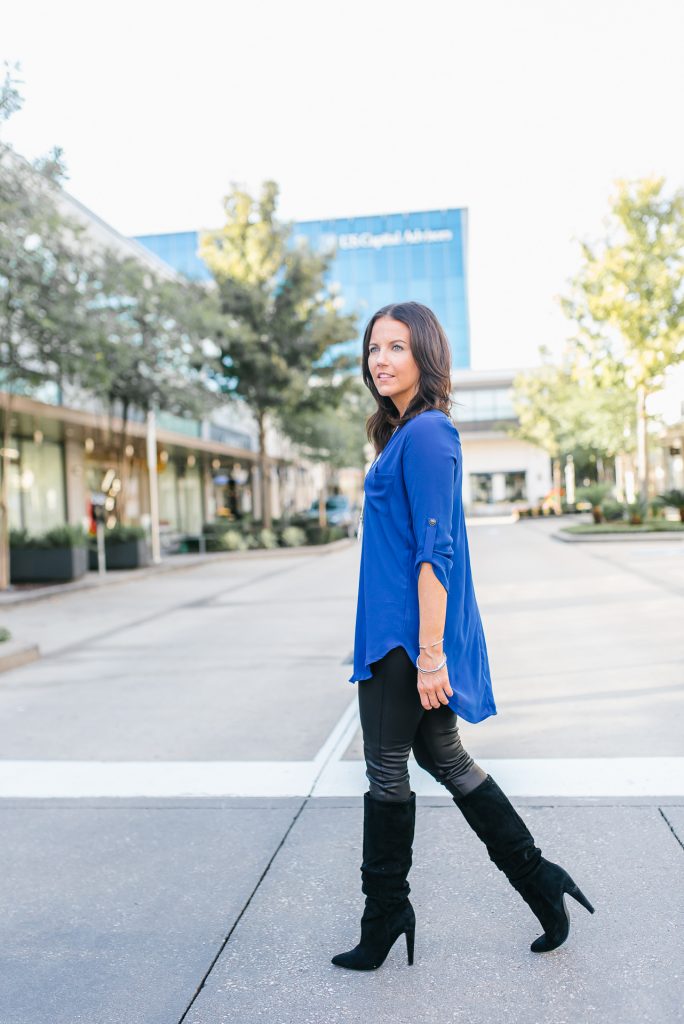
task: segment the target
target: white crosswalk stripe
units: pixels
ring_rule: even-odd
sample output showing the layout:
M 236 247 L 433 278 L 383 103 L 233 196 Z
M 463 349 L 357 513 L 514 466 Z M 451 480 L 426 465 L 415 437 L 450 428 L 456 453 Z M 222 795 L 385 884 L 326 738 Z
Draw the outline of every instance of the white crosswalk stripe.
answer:
M 90 761 L 0 760 L 0 798 L 121 798 L 288 797 L 297 796 L 360 797 L 368 787 L 363 760 L 341 760 L 359 728 L 358 703 L 355 695 L 312 761 Z M 588 758 L 476 759 L 511 797 L 684 797 L 684 757 Z M 410 757 L 409 766 L 412 787 L 419 796 L 449 796 L 448 792 Z
M 0 798 L 167 797 L 187 798 L 214 797 L 361 796 L 367 786 L 364 761 L 332 760 L 323 769 L 319 761 L 300 762 L 264 761 L 218 762 L 181 761 L 151 762 L 35 761 L 0 761 Z M 684 757 L 640 758 L 477 759 L 479 764 L 492 774 L 509 796 L 592 797 L 684 796 Z M 421 796 L 447 795 L 447 791 L 410 759 L 411 787 Z

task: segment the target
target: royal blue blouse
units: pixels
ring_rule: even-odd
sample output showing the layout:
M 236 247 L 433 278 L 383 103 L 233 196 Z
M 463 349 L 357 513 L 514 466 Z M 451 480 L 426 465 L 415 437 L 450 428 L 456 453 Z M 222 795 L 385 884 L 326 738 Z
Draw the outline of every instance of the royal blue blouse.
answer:
M 474 591 L 462 499 L 462 452 L 459 431 L 443 411 L 429 408 L 411 419 L 393 434 L 365 477 L 360 564 L 352 682 L 372 677 L 371 665 L 395 646 L 403 646 L 414 664 L 419 655 L 419 621 L 418 578 L 422 562 L 429 562 L 447 594 L 443 648 L 447 656 L 447 670 L 453 694 L 448 701 L 450 709 L 473 724 L 497 713 L 493 695 L 485 638 Z

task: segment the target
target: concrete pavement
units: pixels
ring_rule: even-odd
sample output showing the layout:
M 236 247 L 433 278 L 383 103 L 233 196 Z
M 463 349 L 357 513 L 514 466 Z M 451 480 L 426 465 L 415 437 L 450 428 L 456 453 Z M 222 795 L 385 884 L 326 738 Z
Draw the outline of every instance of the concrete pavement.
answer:
M 460 723 L 465 745 L 511 795 L 547 856 L 566 865 L 597 909 L 593 916 L 568 899 L 573 931 L 563 948 L 539 957 L 528 946 L 540 931 L 537 920 L 495 867 L 444 791 L 412 762 L 412 782 L 419 795 L 412 887 L 417 916 L 415 964 L 409 968 L 401 940 L 380 970 L 363 975 L 331 966 L 330 955 L 357 942 L 362 901 L 359 870 L 364 774 L 350 663 L 358 548 L 294 557 L 229 560 L 2 610 L 7 626 L 39 641 L 44 658 L 0 676 L 0 812 L 4 836 L 0 894 L 3 926 L 0 1016 L 2 1024 L 293 1022 L 400 1021 L 627 1022 L 683 1020 L 684 822 L 682 619 L 684 545 L 560 546 L 549 536 L 556 522 L 475 525 L 469 531 L 476 589 L 484 621 L 499 715 L 476 726 Z

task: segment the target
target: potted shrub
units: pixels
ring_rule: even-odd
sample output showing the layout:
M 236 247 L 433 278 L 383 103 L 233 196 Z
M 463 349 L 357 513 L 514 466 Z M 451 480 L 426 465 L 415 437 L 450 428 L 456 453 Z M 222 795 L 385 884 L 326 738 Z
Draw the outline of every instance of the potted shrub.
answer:
M 227 529 L 221 534 L 218 540 L 218 546 L 210 548 L 208 545 L 208 550 L 236 551 L 244 551 L 248 549 L 248 545 L 246 537 L 237 529 Z
M 63 525 L 52 529 L 40 535 L 30 535 L 27 530 L 10 530 L 10 582 L 63 582 L 79 578 L 87 572 L 88 566 L 87 535 L 81 526 Z
M 265 528 L 261 528 L 258 532 L 257 536 L 261 547 L 269 549 L 273 549 L 279 547 L 278 543 L 277 536 L 274 530 Z
M 281 539 L 282 546 L 287 547 L 294 547 L 306 545 L 307 539 L 305 530 L 299 526 L 293 525 L 289 525 L 282 530 Z
M 585 501 L 590 503 L 592 515 L 595 523 L 600 523 L 603 519 L 603 514 L 601 508 L 601 503 L 610 490 L 610 485 L 596 483 L 585 487 L 577 488 L 576 496 L 577 500 Z
M 658 495 L 658 497 L 664 505 L 678 509 L 681 521 L 684 522 L 684 491 L 680 490 L 670 490 Z
M 105 531 L 105 560 L 107 569 L 127 569 L 145 566 L 149 563 L 149 556 L 145 531 L 142 526 L 129 526 L 118 524 L 112 528 Z M 91 569 L 97 569 L 97 549 L 95 545 L 90 551 L 90 565 Z
M 636 499 L 636 500 L 627 504 L 627 508 L 629 523 L 633 525 L 641 525 L 647 517 L 648 507 L 648 503 L 641 499 Z
M 347 533 L 346 528 L 335 525 L 327 525 L 321 528 L 317 522 L 310 522 L 305 531 L 308 544 L 325 544 L 347 537 Z
M 614 522 L 624 520 L 624 508 L 623 504 L 611 499 L 604 499 L 601 503 L 600 507 L 606 522 Z

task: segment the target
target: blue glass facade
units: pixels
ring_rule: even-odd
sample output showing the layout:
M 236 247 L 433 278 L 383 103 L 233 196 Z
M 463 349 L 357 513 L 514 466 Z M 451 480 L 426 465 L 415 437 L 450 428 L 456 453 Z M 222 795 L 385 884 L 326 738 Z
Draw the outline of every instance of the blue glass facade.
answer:
M 371 313 L 384 304 L 405 300 L 416 300 L 433 308 L 451 341 L 453 369 L 467 369 L 470 365 L 470 353 L 467 290 L 467 210 L 447 209 L 298 222 L 293 225 L 293 241 L 305 239 L 316 249 L 324 248 L 334 253 L 328 280 L 339 288 L 343 312 L 358 312 L 361 333 Z M 207 279 L 210 273 L 197 255 L 198 232 L 176 233 L 136 236 L 137 240 L 185 275 L 197 279 Z

